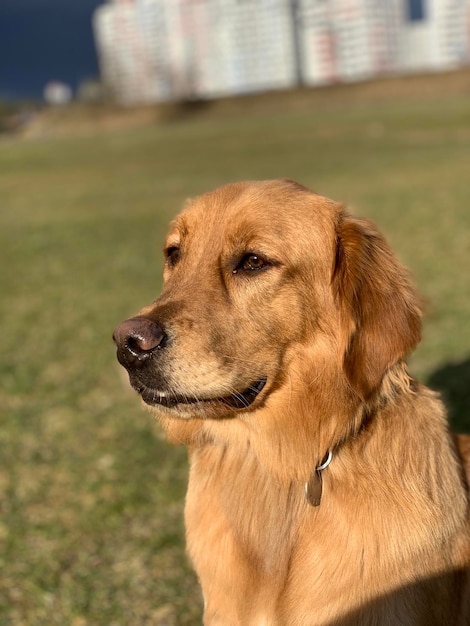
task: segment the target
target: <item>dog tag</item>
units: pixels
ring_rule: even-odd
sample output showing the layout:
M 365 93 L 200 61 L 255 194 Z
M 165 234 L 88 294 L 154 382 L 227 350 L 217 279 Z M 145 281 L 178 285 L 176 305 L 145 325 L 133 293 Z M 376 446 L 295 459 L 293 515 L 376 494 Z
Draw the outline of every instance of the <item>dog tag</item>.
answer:
M 309 480 L 305 486 L 305 494 L 307 501 L 311 506 L 316 507 L 320 505 L 322 493 L 322 480 L 321 471 L 314 470 Z

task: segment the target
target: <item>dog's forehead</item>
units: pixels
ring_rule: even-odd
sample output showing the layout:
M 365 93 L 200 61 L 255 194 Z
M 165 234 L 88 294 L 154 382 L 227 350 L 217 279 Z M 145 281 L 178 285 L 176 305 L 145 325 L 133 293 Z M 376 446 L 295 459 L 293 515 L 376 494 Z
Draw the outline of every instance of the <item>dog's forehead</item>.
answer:
M 339 205 L 327 198 L 318 195 L 291 180 L 275 180 L 237 183 L 225 185 L 187 202 L 185 207 L 172 224 L 169 236 L 181 238 L 195 236 L 206 239 L 214 235 L 219 237 L 222 233 L 236 239 L 262 236 L 279 240 L 289 233 L 303 237 L 316 235 L 323 238 L 333 232 Z

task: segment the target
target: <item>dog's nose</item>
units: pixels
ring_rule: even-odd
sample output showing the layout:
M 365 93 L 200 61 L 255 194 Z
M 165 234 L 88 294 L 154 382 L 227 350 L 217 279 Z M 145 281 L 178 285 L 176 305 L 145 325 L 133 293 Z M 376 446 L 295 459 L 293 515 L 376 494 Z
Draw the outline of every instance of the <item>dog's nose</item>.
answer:
M 114 331 L 113 335 L 113 339 L 117 347 L 117 356 L 119 361 L 124 367 L 128 367 L 142 364 L 152 356 L 156 350 L 161 349 L 167 340 L 167 336 L 162 325 L 160 323 L 145 317 L 136 317 L 127 320 L 118 325 Z

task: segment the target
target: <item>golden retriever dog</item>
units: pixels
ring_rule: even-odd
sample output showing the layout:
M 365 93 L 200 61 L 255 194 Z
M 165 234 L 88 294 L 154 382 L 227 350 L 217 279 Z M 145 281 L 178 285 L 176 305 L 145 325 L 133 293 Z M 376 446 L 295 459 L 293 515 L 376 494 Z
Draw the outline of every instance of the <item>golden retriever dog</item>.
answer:
M 157 300 L 115 329 L 118 361 L 128 370 L 131 383 L 161 422 L 171 441 L 189 446 L 190 471 L 185 513 L 188 552 L 201 583 L 204 600 L 204 623 L 208 626 L 453 626 L 470 624 L 470 603 L 467 570 L 470 561 L 469 506 L 463 469 L 439 397 L 409 376 L 404 358 L 420 341 L 421 313 L 418 299 L 406 273 L 373 223 L 352 217 L 344 207 L 289 180 L 232 183 L 191 200 L 171 225 L 165 246 L 164 288 Z

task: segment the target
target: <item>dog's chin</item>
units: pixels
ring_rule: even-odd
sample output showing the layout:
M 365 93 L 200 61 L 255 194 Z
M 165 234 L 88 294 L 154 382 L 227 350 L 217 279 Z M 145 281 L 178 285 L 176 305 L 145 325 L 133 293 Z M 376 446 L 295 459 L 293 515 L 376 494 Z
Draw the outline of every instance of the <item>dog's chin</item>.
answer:
M 155 412 L 169 416 L 182 418 L 207 417 L 224 417 L 233 416 L 237 413 L 251 409 L 257 402 L 261 393 L 265 387 L 267 380 L 266 376 L 256 380 L 243 390 L 229 395 L 217 397 L 208 397 L 191 394 L 175 393 L 157 390 L 135 382 L 131 384 L 141 396 L 142 400 Z

